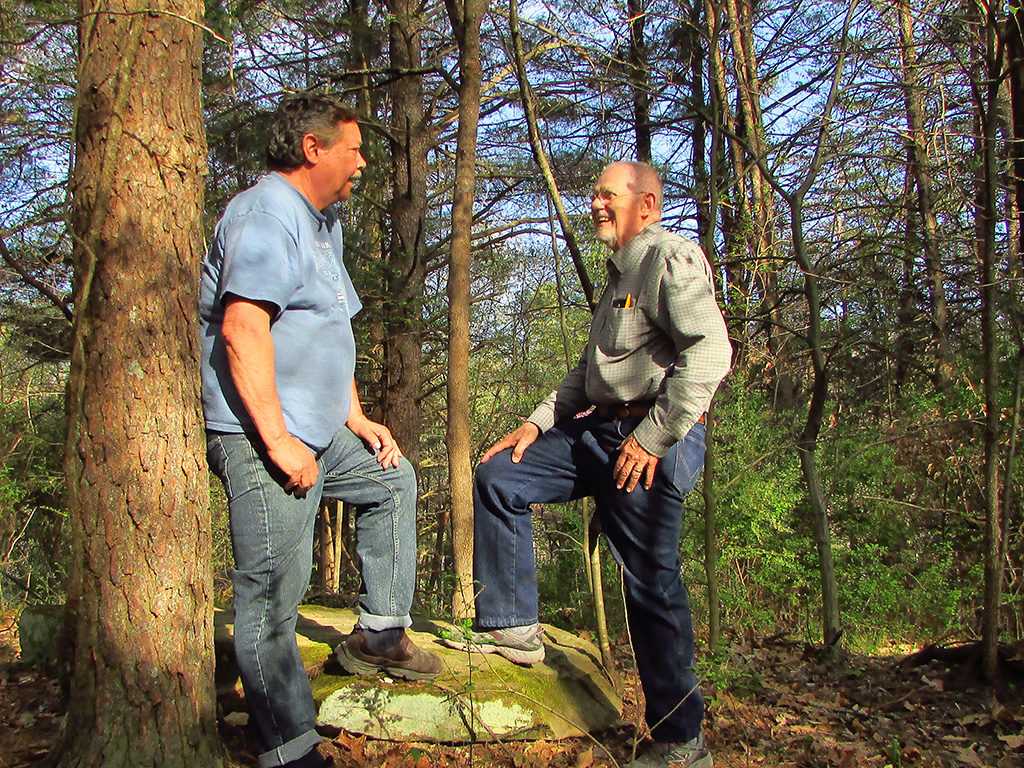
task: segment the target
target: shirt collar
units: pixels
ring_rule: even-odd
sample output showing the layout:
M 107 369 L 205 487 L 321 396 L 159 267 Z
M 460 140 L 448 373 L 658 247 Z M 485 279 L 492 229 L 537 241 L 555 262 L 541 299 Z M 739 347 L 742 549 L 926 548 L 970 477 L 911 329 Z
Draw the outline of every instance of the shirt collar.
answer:
M 615 267 L 619 274 L 624 274 L 634 268 L 638 267 L 650 244 L 651 240 L 664 231 L 662 225 L 658 222 L 654 222 L 643 229 L 624 247 L 618 250 L 610 256 L 608 260 L 609 264 Z
M 334 212 L 332 205 L 323 211 L 316 209 L 306 196 L 297 189 L 282 175 L 276 171 L 271 171 L 264 178 L 269 180 L 273 183 L 286 188 L 302 202 L 310 215 L 316 221 L 318 229 L 326 228 L 329 233 L 337 221 L 337 217 Z

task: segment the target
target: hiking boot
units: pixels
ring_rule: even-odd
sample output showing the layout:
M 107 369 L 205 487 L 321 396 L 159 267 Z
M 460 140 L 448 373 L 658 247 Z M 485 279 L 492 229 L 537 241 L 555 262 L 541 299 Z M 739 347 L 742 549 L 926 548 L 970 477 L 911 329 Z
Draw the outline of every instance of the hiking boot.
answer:
M 544 661 L 545 654 L 542 638 L 543 630 L 539 623 L 525 626 L 491 629 L 478 632 L 468 631 L 453 627 L 451 636 L 442 640 L 449 647 L 487 654 L 496 653 L 514 663 L 527 666 Z
M 626 768 L 713 768 L 713 763 L 711 755 L 704 742 L 703 733 L 688 742 L 654 742 L 642 757 L 628 764 Z
M 375 675 L 383 673 L 409 680 L 425 680 L 434 678 L 443 670 L 439 656 L 417 647 L 407 635 L 404 628 L 396 628 L 377 632 L 356 626 L 346 640 L 335 649 L 335 655 L 338 661 L 347 672 L 357 675 Z

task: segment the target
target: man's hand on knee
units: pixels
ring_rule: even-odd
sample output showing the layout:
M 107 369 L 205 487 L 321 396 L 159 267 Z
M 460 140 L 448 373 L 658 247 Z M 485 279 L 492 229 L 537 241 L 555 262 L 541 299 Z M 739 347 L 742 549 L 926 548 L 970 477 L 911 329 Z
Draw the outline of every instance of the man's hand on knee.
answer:
M 373 451 L 378 462 L 384 468 L 392 467 L 397 468 L 403 455 L 389 428 L 382 424 L 370 420 L 360 413 L 349 418 L 347 425 L 352 432 L 366 443 L 369 448 Z
M 534 423 L 527 421 L 490 447 L 480 459 L 480 463 L 484 463 L 497 453 L 511 447 L 512 451 L 511 459 L 513 463 L 518 463 L 527 448 L 536 440 L 540 433 L 539 427 Z

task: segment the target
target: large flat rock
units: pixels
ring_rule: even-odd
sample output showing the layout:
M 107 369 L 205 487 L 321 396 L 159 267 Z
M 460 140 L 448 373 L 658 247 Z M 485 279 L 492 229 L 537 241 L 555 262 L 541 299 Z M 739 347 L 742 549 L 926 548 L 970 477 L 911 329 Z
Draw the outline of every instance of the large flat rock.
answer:
M 517 666 L 498 656 L 474 654 L 447 648 L 438 637 L 445 624 L 417 617 L 409 635 L 419 646 L 440 655 L 445 669 L 435 681 L 414 683 L 386 677 L 357 677 L 346 674 L 333 658 L 332 652 L 356 622 L 355 611 L 303 605 L 297 629 L 299 648 L 312 680 L 313 694 L 319 706 L 318 725 L 379 738 L 401 741 L 448 742 L 501 739 L 560 739 L 602 729 L 619 720 L 623 703 L 601 669 L 599 652 L 591 643 L 545 624 L 546 661 L 529 668 Z M 216 618 L 219 682 L 232 684 L 230 615 L 219 611 Z

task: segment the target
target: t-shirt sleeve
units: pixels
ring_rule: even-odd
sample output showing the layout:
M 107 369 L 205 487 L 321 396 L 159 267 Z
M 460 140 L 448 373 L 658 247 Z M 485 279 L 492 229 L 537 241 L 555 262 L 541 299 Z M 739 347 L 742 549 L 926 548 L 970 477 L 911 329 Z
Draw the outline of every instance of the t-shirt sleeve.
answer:
M 349 318 L 354 317 L 363 307 L 346 268 L 344 268 L 341 275 L 342 289 L 345 295 Z
M 294 238 L 277 218 L 266 213 L 249 211 L 227 222 L 224 231 L 224 253 L 220 284 L 218 290 L 218 301 L 223 302 L 225 295 L 231 293 L 247 300 L 269 302 L 275 305 L 279 313 L 285 309 L 298 287 L 297 246 Z

